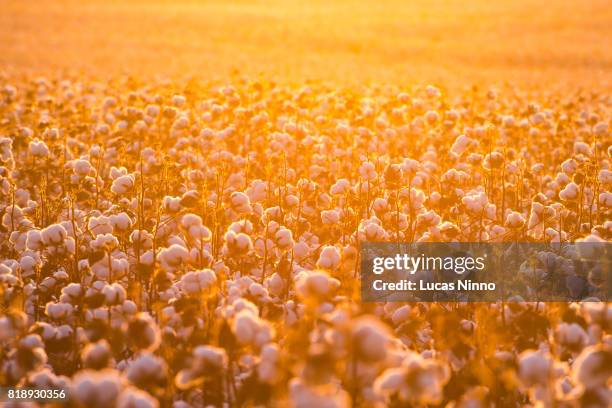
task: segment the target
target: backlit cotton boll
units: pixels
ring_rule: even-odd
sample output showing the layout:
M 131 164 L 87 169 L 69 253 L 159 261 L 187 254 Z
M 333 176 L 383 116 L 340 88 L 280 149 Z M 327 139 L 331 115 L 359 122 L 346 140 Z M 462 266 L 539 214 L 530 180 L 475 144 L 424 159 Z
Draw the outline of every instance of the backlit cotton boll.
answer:
M 46 228 L 41 231 L 41 237 L 44 244 L 50 246 L 62 245 L 65 241 L 67 237 L 67 232 L 63 226 L 58 224 L 54 224 Z
M 38 158 L 46 158 L 49 156 L 50 152 L 48 147 L 45 143 L 45 142 L 38 139 L 34 139 L 36 140 L 31 141 L 28 146 L 30 154 L 35 157 Z
M 559 194 L 559 196 L 562 200 L 566 200 L 569 201 L 577 199 L 579 194 L 579 189 L 578 185 L 573 182 L 567 184 Z
M 217 282 L 216 274 L 211 269 L 205 269 L 200 271 L 193 271 L 189 272 L 182 276 L 180 282 L 182 290 L 189 294 L 197 294 L 202 292 L 211 290 L 215 286 Z
M 133 189 L 135 181 L 135 177 L 132 175 L 123 175 L 114 179 L 111 186 L 111 191 L 116 194 L 121 195 L 125 194 L 129 192 Z
M 325 246 L 321 251 L 317 263 L 317 267 L 330 270 L 335 269 L 340 265 L 341 258 L 340 251 L 336 247 L 332 246 Z

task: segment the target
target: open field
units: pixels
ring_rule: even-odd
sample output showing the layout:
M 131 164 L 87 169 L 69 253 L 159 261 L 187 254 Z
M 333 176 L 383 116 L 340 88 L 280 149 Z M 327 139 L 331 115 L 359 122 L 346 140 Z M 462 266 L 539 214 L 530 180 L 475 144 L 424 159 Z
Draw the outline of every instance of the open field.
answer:
M 607 1 L 321 1 L 298 2 L 24 1 L 0 0 L 0 385 L 54 391 L 68 408 L 198 408 L 202 407 L 343 408 L 517 408 L 521 407 L 608 408 L 612 407 L 612 97 L 610 93 L 612 10 Z M 443 248 L 437 257 L 416 254 L 410 273 L 397 270 L 392 252 L 373 259 L 365 243 L 386 243 L 394 251 L 404 243 Z M 492 298 L 452 289 L 462 276 L 470 284 L 487 286 L 497 270 L 502 278 Z M 395 285 L 396 279 L 433 288 L 406 298 L 397 285 L 381 297 L 375 285 Z M 509 248 L 480 256 L 473 243 Z M 2 408 L 18 408 L 25 404 L 1 401 Z
M 55 73 L 66 70 L 104 77 L 130 72 L 136 75 L 182 77 L 193 75 L 200 78 L 226 78 L 235 70 L 253 76 L 261 73 L 273 80 L 302 82 L 307 78 L 331 80 L 335 84 L 364 82 L 407 84 L 417 82 L 459 87 L 475 83 L 500 84 L 506 81 L 523 85 L 532 85 L 543 81 L 552 87 L 585 86 L 594 89 L 609 89 L 612 66 L 612 9 L 606 0 L 574 1 L 517 0 L 513 1 L 344 1 L 287 2 L 283 1 L 113 1 L 24 1 L 2 0 L 0 15 L 0 66 L 18 73 Z

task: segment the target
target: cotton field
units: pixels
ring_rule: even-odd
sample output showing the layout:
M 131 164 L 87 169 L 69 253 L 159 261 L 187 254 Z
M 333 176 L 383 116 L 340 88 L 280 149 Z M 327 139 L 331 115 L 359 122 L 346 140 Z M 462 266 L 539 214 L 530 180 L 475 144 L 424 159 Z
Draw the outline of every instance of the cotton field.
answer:
M 6 386 L 67 389 L 70 406 L 95 408 L 122 407 L 436 407 L 609 407 L 612 400 L 612 309 L 607 302 L 527 303 L 374 303 L 361 302 L 359 290 L 359 246 L 361 242 L 609 242 L 612 236 L 611 95 L 593 92 L 556 93 L 509 87 L 452 91 L 437 86 L 334 88 L 321 85 L 285 86 L 262 80 L 237 78 L 234 82 L 192 82 L 185 86 L 125 78 L 107 83 L 69 77 L 58 80 L 24 76 L 2 78 L 0 98 L 0 383 Z M 597 301 L 598 277 L 571 267 L 561 279 Z M 532 279 L 546 279 L 545 269 Z

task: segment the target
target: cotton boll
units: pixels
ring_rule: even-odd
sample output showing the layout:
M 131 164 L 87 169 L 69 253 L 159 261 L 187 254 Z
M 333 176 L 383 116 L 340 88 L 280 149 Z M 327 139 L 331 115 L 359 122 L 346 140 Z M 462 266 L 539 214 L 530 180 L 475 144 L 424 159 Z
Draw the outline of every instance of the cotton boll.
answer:
M 124 212 L 120 212 L 122 213 L 111 215 L 110 218 L 110 222 L 115 232 L 123 232 L 128 230 L 132 225 L 132 221 L 128 215 Z
M 262 349 L 260 362 L 257 367 L 258 378 L 265 383 L 275 383 L 279 376 L 278 366 L 280 358 L 280 352 L 279 347 L 275 344 L 267 344 Z
M 248 253 L 252 250 L 253 246 L 251 239 L 247 234 L 241 233 L 237 234 L 232 231 L 228 231 L 224 236 L 226 244 L 227 250 L 232 254 L 244 255 Z
M 124 385 L 124 381 L 115 370 L 109 369 L 104 369 L 99 371 L 87 370 L 78 371 L 75 375 L 70 394 L 78 404 L 93 408 L 102 408 L 114 406 Z
M 319 258 L 317 262 L 317 267 L 324 269 L 332 270 L 335 269 L 340 265 L 341 257 L 339 250 L 334 246 L 328 246 L 323 247 L 321 251 Z
M 586 389 L 591 389 L 599 387 L 605 387 L 609 382 L 612 377 L 612 351 L 601 346 L 589 346 L 583 350 L 573 363 L 572 370 L 573 381 Z
M 59 224 L 54 224 L 46 228 L 41 231 L 41 237 L 44 244 L 50 246 L 57 246 L 63 244 L 67 237 L 67 232 L 63 226 Z
M 104 368 L 111 367 L 114 363 L 110 347 L 106 340 L 101 340 L 97 342 L 86 344 L 81 353 L 81 359 L 85 368 L 100 370 Z
M 562 200 L 570 201 L 578 198 L 579 190 L 579 189 L 578 185 L 573 182 L 570 182 L 570 183 L 566 185 L 562 191 L 560 191 L 559 196 Z
M 389 329 L 376 318 L 369 316 L 365 316 L 355 319 L 352 323 L 351 332 L 352 340 L 357 358 L 367 361 L 380 361 L 386 356 L 387 346 L 390 340 L 391 336 Z
M 161 340 L 161 335 L 157 325 L 151 316 L 146 312 L 139 313 L 131 319 L 128 325 L 127 333 L 128 339 L 131 343 L 133 347 L 140 350 L 152 352 L 159 347 Z
M 242 192 L 235 192 L 231 194 L 230 199 L 231 206 L 233 210 L 239 213 L 251 213 L 252 209 L 248 195 Z
M 162 201 L 162 205 L 164 209 L 167 213 L 175 213 L 179 211 L 181 207 L 180 203 L 181 199 L 180 197 L 175 197 L 165 196 Z
M 178 244 L 174 244 L 169 247 L 161 250 L 158 255 L 157 258 L 161 265 L 163 269 L 171 271 L 179 267 L 188 260 L 189 256 L 189 252 L 186 248 Z
M 131 383 L 140 388 L 146 389 L 150 387 L 163 386 L 165 381 L 167 368 L 164 360 L 150 353 L 142 353 L 136 360 L 131 363 L 126 371 L 126 377 Z
M 510 228 L 520 228 L 525 224 L 525 220 L 523 216 L 518 212 L 512 211 L 507 214 L 506 218 L 505 225 Z
M 404 322 L 409 318 L 411 309 L 409 305 L 405 305 L 394 310 L 394 311 L 391 317 L 392 322 L 396 325 L 398 325 Z
M 35 157 L 38 158 L 46 158 L 50 155 L 50 151 L 45 142 L 38 139 L 34 139 L 34 140 L 30 142 L 28 146 L 30 154 Z
M 189 272 L 182 276 L 180 283 L 182 290 L 188 294 L 198 294 L 206 291 L 210 291 L 217 283 L 217 278 L 215 272 L 210 269 L 205 269 L 203 270 Z
M 244 344 L 251 344 L 259 347 L 271 341 L 274 334 L 274 330 L 269 324 L 247 309 L 243 309 L 237 313 L 232 322 L 231 328 L 239 343 Z
M 591 148 L 587 143 L 579 141 L 578 141 L 574 143 L 574 152 L 577 154 L 583 154 L 586 156 L 592 156 L 592 152 Z
M 361 178 L 366 181 L 373 180 L 377 177 L 377 173 L 374 164 L 370 162 L 363 162 L 359 168 L 359 173 Z
M 123 303 L 126 299 L 126 292 L 122 285 L 118 283 L 114 283 L 105 286 L 102 290 L 102 294 L 104 295 L 106 303 L 109 305 L 115 305 Z
M 76 175 L 82 178 L 89 175 L 92 169 L 92 167 L 88 160 L 79 159 L 74 162 L 73 166 L 73 170 Z
M 342 387 L 332 384 L 324 384 L 316 386 L 310 386 L 305 383 L 299 378 L 293 378 L 289 384 L 289 393 L 291 400 L 291 405 L 296 408 L 322 407 L 327 408 L 348 408 L 350 405 L 350 396 Z
M 45 314 L 51 318 L 57 320 L 64 319 L 72 315 L 73 310 L 73 306 L 68 303 L 59 303 L 47 302 L 45 309 Z
M 88 228 L 94 235 L 105 234 L 109 234 L 113 232 L 113 227 L 110 218 L 103 216 L 99 216 L 97 217 L 91 217 L 88 221 Z
M 113 234 L 107 233 L 105 234 L 101 234 L 97 235 L 95 239 L 90 242 L 90 247 L 95 250 L 105 251 L 110 253 L 119 246 L 119 241 Z
M 336 279 L 332 278 L 324 271 L 313 271 L 309 272 L 303 271 L 296 278 L 296 288 L 298 295 L 304 299 L 311 299 L 315 300 L 320 299 L 326 299 L 334 295 L 336 291 L 340 286 L 340 282 Z
M 576 323 L 561 323 L 555 331 L 555 340 L 560 344 L 570 349 L 575 350 L 581 350 L 586 344 L 588 340 L 588 335 L 581 326 Z
M 599 198 L 598 201 L 602 208 L 612 208 L 612 193 L 608 192 L 603 192 L 599 194 Z
M 275 234 L 275 242 L 278 247 L 282 250 L 288 250 L 293 247 L 294 243 L 292 235 L 292 231 L 284 227 L 280 227 Z
M 475 143 L 473 140 L 465 135 L 461 135 L 456 138 L 451 148 L 451 152 L 455 153 L 456 155 L 460 155 L 464 153 L 468 148 L 471 145 Z
M 350 188 L 350 182 L 346 179 L 339 179 L 334 183 L 330 189 L 330 194 L 335 195 L 342 195 L 346 193 Z
M 111 191 L 117 195 L 121 195 L 125 194 L 129 192 L 133 189 L 135 181 L 134 175 L 130 174 L 126 175 L 119 176 L 113 180 L 111 187 Z
M 519 377 L 523 385 L 530 387 L 540 384 L 545 384 L 553 367 L 553 362 L 550 355 L 543 351 L 526 350 L 519 355 L 519 369 L 518 371 Z

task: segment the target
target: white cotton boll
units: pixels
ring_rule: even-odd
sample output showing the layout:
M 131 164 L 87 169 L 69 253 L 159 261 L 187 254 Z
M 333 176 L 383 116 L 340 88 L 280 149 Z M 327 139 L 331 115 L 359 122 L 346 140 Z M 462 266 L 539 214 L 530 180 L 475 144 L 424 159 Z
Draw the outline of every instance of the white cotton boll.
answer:
M 195 214 L 190 213 L 186 213 L 181 219 L 181 224 L 184 228 L 188 229 L 189 227 L 196 226 L 200 226 L 202 225 L 202 221 L 201 217 Z
M 122 213 L 111 215 L 110 218 L 110 222 L 114 230 L 119 232 L 123 232 L 128 230 L 132 225 L 132 221 L 128 215 L 124 212 L 120 212 Z
M 588 335 L 580 325 L 576 323 L 564 323 L 566 322 L 560 324 L 557 328 L 555 332 L 555 338 L 558 343 L 564 346 L 572 349 L 576 349 L 580 350 L 587 344 L 588 340 Z
M 571 182 L 565 186 L 563 190 L 560 191 L 559 196 L 562 200 L 570 201 L 578 198 L 579 191 L 579 187 L 576 183 L 572 182 Z
M 467 150 L 467 148 L 473 144 L 474 143 L 473 139 L 470 138 L 465 135 L 461 135 L 456 138 L 451 148 L 451 152 L 456 153 L 454 154 L 460 155 Z
M 31 230 L 27 232 L 26 245 L 28 249 L 35 251 L 42 249 L 44 243 L 42 238 L 42 234 L 40 230 Z
M 82 296 L 83 292 L 81 285 L 78 283 L 71 282 L 61 290 L 60 302 L 65 303 L 71 303 L 75 302 Z
M 257 367 L 257 373 L 260 380 L 267 383 L 273 383 L 278 377 L 278 363 L 280 359 L 280 354 L 279 347 L 275 344 L 267 344 L 262 348 L 261 355 L 261 359 L 259 364 Z
M 300 260 L 305 258 L 309 255 L 310 251 L 308 244 L 302 241 L 295 244 L 293 250 L 293 254 L 295 258 L 295 259 Z
M 247 187 L 246 193 L 248 196 L 250 201 L 254 203 L 261 202 L 265 200 L 267 195 L 267 187 L 268 189 L 267 183 L 261 180 L 253 180 L 248 188 Z
M 174 213 L 179 211 L 181 207 L 181 198 L 179 197 L 175 197 L 165 196 L 162 201 L 162 205 L 166 213 Z
M 118 239 L 112 234 L 107 233 L 105 234 L 101 234 L 97 235 L 95 239 L 90 242 L 90 247 L 95 250 L 99 250 L 108 252 L 112 252 L 116 248 L 118 247 L 119 243 Z
M 510 211 L 507 215 L 506 217 L 505 224 L 507 227 L 514 228 L 521 228 L 525 223 L 525 219 L 522 215 L 521 213 L 514 211 Z
M 50 302 L 46 304 L 45 310 L 45 314 L 51 318 L 57 320 L 66 318 L 72 315 L 73 310 L 73 306 L 68 303 L 56 303 Z
M 62 225 L 58 224 L 53 224 L 46 228 L 41 231 L 41 237 L 44 244 L 48 246 L 57 246 L 63 244 L 67 237 L 67 231 Z
M 232 222 L 228 228 L 228 230 L 233 230 L 236 234 L 241 233 L 252 234 L 253 230 L 253 224 L 251 221 L 247 220 L 239 220 L 239 221 Z
M 230 201 L 232 209 L 240 213 L 251 213 L 252 209 L 248 195 L 242 192 L 233 192 L 230 197 Z
M 126 371 L 126 376 L 132 384 L 145 388 L 149 384 L 161 383 L 166 378 L 166 365 L 163 359 L 150 353 L 143 353 L 129 365 Z
M 346 391 L 338 385 L 330 384 L 315 386 L 310 386 L 306 384 L 299 378 L 293 378 L 289 384 L 289 392 L 291 400 L 291 406 L 295 408 L 308 408 L 312 407 L 331 408 L 347 408 L 351 406 L 350 397 Z
M 130 174 L 120 176 L 113 180 L 111 187 L 112 192 L 118 195 L 122 195 L 127 193 L 133 189 L 135 181 L 134 175 Z
M 594 389 L 600 387 L 605 387 L 609 382 L 612 377 L 612 352 L 608 349 L 602 346 L 590 346 L 585 348 L 575 360 L 572 367 L 572 377 L 575 383 L 587 389 Z
M 578 166 L 577 162 L 573 159 L 571 158 L 566 160 L 561 164 L 561 168 L 563 172 L 567 175 L 573 175 L 576 171 L 578 167 Z
M 113 227 L 110 218 L 103 216 L 99 216 L 97 217 L 91 217 L 88 221 L 88 228 L 94 235 L 104 234 L 108 234 L 113 232 Z
M 488 198 L 484 192 L 478 192 L 467 195 L 462 198 L 462 202 L 470 212 L 479 213 L 483 211 L 486 207 L 488 203 Z
M 37 260 L 30 256 L 25 255 L 21 258 L 19 262 L 19 265 L 22 270 L 22 271 L 29 272 L 33 272 L 36 267 L 40 265 L 40 264 Z
M 180 245 L 174 244 L 169 247 L 162 249 L 158 255 L 158 259 L 164 269 L 173 269 L 179 267 L 180 265 L 188 260 L 189 254 L 188 250 L 184 247 Z
M 137 305 L 132 301 L 130 300 L 125 300 L 122 305 L 122 312 L 128 315 L 133 315 L 137 313 L 138 311 Z
M 340 219 L 340 214 L 339 210 L 323 210 L 325 211 L 321 211 L 321 219 L 323 223 L 323 224 L 330 225 L 334 225 L 338 223 Z
M 36 348 L 43 348 L 45 347 L 43 342 L 40 336 L 36 334 L 30 334 L 25 336 L 19 341 L 19 345 L 24 348 L 31 350 L 35 349 Z
M 50 151 L 48 147 L 45 143 L 45 142 L 38 139 L 34 139 L 34 140 L 30 142 L 28 146 L 30 154 L 38 158 L 47 158 L 49 155 Z
M 599 194 L 599 202 L 603 208 L 612 208 L 612 193 L 608 192 L 603 192 Z
M 277 297 L 279 297 L 284 293 L 286 285 L 284 281 L 280 275 L 276 272 L 266 279 L 265 284 L 268 292 Z
M 387 234 L 383 227 L 380 224 L 380 220 L 373 218 L 375 219 L 363 220 L 360 224 L 358 230 L 360 240 L 364 241 L 375 242 L 379 242 L 385 240 L 387 236 Z
M 598 179 L 603 185 L 612 184 L 612 171 L 611 171 L 607 169 L 604 169 L 599 171 Z
M 411 308 L 409 305 L 405 305 L 394 310 L 393 315 L 392 313 L 391 319 L 395 325 L 398 325 L 406 321 L 407 321 L 410 316 Z
M 374 164 L 366 161 L 367 162 L 363 162 L 359 168 L 359 172 L 361 179 L 366 181 L 373 180 L 377 177 L 377 173 Z
M 378 197 L 373 201 L 372 206 L 372 210 L 373 210 L 378 213 L 387 211 L 388 207 L 388 203 L 386 199 Z
M 254 298 L 264 299 L 268 298 L 268 293 L 264 286 L 259 283 L 255 282 L 249 286 L 249 287 L 248 291 L 250 295 L 256 297 Z
M 246 254 L 252 250 L 253 246 L 251 239 L 247 234 L 241 233 L 237 234 L 232 231 L 228 231 L 224 236 L 227 246 L 228 252 L 236 254 Z
M 119 408 L 159 408 L 159 403 L 156 399 L 146 392 L 137 388 L 133 387 L 128 387 L 122 391 L 119 396 L 116 407 Z
M 327 298 L 333 295 L 340 286 L 340 282 L 336 279 L 330 277 L 325 271 L 314 271 L 310 272 L 302 271 L 296 278 L 296 288 L 299 296 L 305 299 L 313 298 L 318 299 L 323 298 Z
M 125 383 L 115 370 L 107 369 L 98 371 L 90 370 L 84 370 L 80 371 L 75 374 L 71 390 L 71 397 L 82 406 L 94 408 L 110 407 L 114 406 Z
M 112 284 L 104 286 L 102 293 L 105 297 L 106 303 L 110 305 L 114 305 L 123 303 L 126 299 L 126 292 L 122 285 L 118 283 L 112 283 Z
M 130 235 L 130 242 L 134 244 L 139 243 L 141 249 L 149 249 L 152 247 L 153 239 L 153 235 L 145 230 L 136 230 L 138 229 L 132 231 Z
M 265 321 L 260 318 L 251 311 L 245 308 L 237 313 L 232 322 L 232 330 L 239 343 L 244 344 L 248 344 L 261 345 L 271 340 L 272 333 L 271 329 Z
M 122 176 L 124 176 L 128 174 L 127 168 L 123 167 L 119 167 L 111 166 L 110 171 L 110 178 L 114 180 Z
M 334 183 L 330 189 L 330 194 L 335 195 L 341 195 L 346 194 L 349 190 L 351 185 L 350 184 L 349 180 L 345 179 L 339 179 Z
M 75 174 L 80 177 L 84 177 L 89 175 L 92 169 L 92 167 L 88 160 L 79 159 L 75 160 L 73 169 Z
M 335 246 L 331 246 L 327 245 L 321 250 L 319 258 L 317 262 L 317 267 L 330 270 L 335 269 L 340 265 L 341 257 L 340 251 Z
M 202 292 L 211 290 L 217 284 L 217 278 L 215 272 L 210 269 L 204 269 L 199 271 L 191 271 L 182 276 L 180 283 L 182 290 L 188 294 L 197 294 Z
M 371 316 L 364 316 L 354 319 L 351 330 L 351 335 L 357 357 L 366 361 L 379 361 L 385 358 L 388 346 L 391 336 L 389 329 L 376 318 Z
M 293 236 L 291 230 L 283 226 L 278 229 L 274 236 L 275 238 L 275 242 L 279 249 L 283 250 L 287 250 L 291 249 L 294 245 Z
M 522 384 L 526 387 L 531 387 L 538 384 L 545 384 L 553 367 L 553 362 L 550 355 L 543 351 L 526 350 L 519 355 L 519 367 L 518 374 Z
M 592 155 L 592 151 L 590 146 L 586 143 L 584 142 L 578 141 L 574 143 L 574 152 L 577 154 L 583 154 L 586 156 L 590 156 Z

